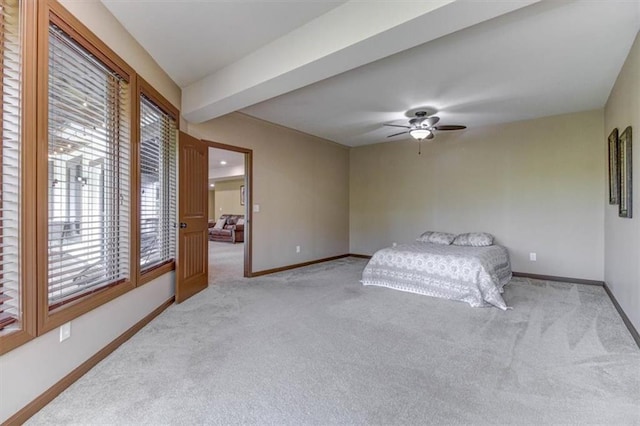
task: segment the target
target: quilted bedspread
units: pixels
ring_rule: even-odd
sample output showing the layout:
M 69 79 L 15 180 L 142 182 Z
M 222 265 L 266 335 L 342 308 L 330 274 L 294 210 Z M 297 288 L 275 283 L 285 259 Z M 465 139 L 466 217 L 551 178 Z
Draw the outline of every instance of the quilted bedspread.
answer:
M 441 298 L 463 301 L 474 307 L 494 306 L 506 311 L 507 307 L 502 296 L 503 288 L 510 280 L 512 275 L 507 248 L 497 245 L 478 247 L 460 246 L 417 242 L 381 249 L 374 254 L 363 271 L 362 280 L 363 285 L 374 285 Z

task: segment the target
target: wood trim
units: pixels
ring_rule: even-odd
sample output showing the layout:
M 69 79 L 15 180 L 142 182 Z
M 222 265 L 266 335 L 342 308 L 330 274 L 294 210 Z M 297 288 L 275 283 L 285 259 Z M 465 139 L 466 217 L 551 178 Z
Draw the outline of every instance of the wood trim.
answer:
M 56 0 L 48 0 L 46 7 L 42 7 L 47 15 L 47 24 L 41 27 L 43 37 L 48 38 L 48 24 L 49 20 L 64 31 L 82 46 L 98 59 L 118 74 L 130 84 L 134 78 L 136 72 L 109 47 L 80 21 Z
M 130 229 L 129 252 L 130 260 L 130 276 L 134 286 L 141 286 L 140 273 L 140 235 L 140 189 L 141 185 L 140 168 L 140 141 L 141 137 L 140 118 L 140 110 L 139 93 L 140 87 L 138 77 L 132 79 L 131 85 L 130 112 L 131 121 L 130 162 Z
M 252 273 L 253 234 L 253 214 L 252 210 L 253 202 L 253 152 L 251 151 L 245 154 L 245 212 L 246 216 L 244 232 L 244 239 L 245 243 L 244 250 L 244 260 L 243 277 L 250 277 Z
M 252 149 L 236 146 L 226 144 L 213 141 L 207 140 L 202 139 L 202 141 L 210 147 L 220 149 L 232 151 L 242 153 L 248 154 L 253 153 Z
M 366 259 L 371 259 L 372 256 L 371 255 L 355 254 L 349 254 L 348 256 L 357 258 Z
M 63 378 L 4 422 L 2 426 L 9 425 L 19 425 L 25 422 L 86 373 L 120 346 L 128 340 L 159 315 L 174 302 L 175 298 L 173 296 L 166 301 L 115 339 Z
M 177 130 L 180 130 L 180 110 L 176 107 L 157 91 L 154 87 L 141 77 L 138 74 L 136 77 L 138 85 L 138 93 L 142 94 L 153 101 L 161 109 L 175 120 Z M 137 103 L 139 104 L 141 100 L 137 99 Z M 140 118 L 138 114 L 138 123 Z
M 37 173 L 48 169 L 48 92 L 48 69 L 48 8 L 41 3 L 38 10 L 37 61 L 38 68 L 37 79 L 37 99 L 36 118 L 37 128 L 35 145 L 36 145 L 36 243 L 35 251 L 37 263 L 36 268 L 36 279 L 34 283 L 37 288 L 37 325 L 38 335 L 42 334 L 41 329 L 43 320 L 41 313 L 48 309 L 47 291 L 42 291 L 47 284 L 47 230 L 48 212 L 42 207 L 47 206 L 48 198 L 48 173 Z
M 159 277 L 167 273 L 175 270 L 175 260 L 171 259 L 165 263 L 158 266 L 150 269 L 141 273 L 138 282 L 138 286 L 142 285 L 154 280 Z
M 8 351 L 25 343 L 36 336 L 36 296 L 35 281 L 36 259 L 34 255 L 36 246 L 35 235 L 36 211 L 34 196 L 36 188 L 35 174 L 36 150 L 34 142 L 36 138 L 36 125 L 35 120 L 26 118 L 36 116 L 37 26 L 37 2 L 28 1 L 23 3 L 21 13 L 25 13 L 21 20 L 23 45 L 22 50 L 22 80 L 21 141 L 22 147 L 21 182 L 21 245 L 20 260 L 22 264 L 20 282 L 21 292 L 22 324 L 20 330 L 0 335 L 0 356 Z
M 624 323 L 629 331 L 637 346 L 640 348 L 640 335 L 618 302 L 615 297 L 606 283 L 602 283 L 605 291 L 611 300 L 615 308 L 621 317 Z
M 201 140 L 211 148 L 221 149 L 241 153 L 245 155 L 245 194 L 246 198 L 245 209 L 244 248 L 244 269 L 243 276 L 246 278 L 256 276 L 252 269 L 253 237 L 253 212 L 252 208 L 253 204 L 253 150 L 246 148 L 221 143 L 207 140 Z
M 47 207 L 48 189 L 48 107 L 49 21 L 53 22 L 69 34 L 79 43 L 129 82 L 129 98 L 131 102 L 131 109 L 135 107 L 134 103 L 136 83 L 134 70 L 128 65 L 85 26 L 55 0 L 51 0 L 41 3 L 38 10 L 37 63 L 37 92 L 36 171 L 36 242 L 36 246 L 32 254 L 36 252 L 37 320 L 37 336 L 41 335 L 50 330 L 116 298 L 134 288 L 134 284 L 130 279 L 116 286 L 105 289 L 54 311 L 49 311 L 47 286 L 48 250 L 48 211 Z M 135 139 L 135 122 L 132 122 L 132 146 Z M 130 119 L 134 120 L 134 110 L 130 110 Z M 131 235 L 132 241 L 135 242 L 136 235 Z M 132 204 L 131 209 L 136 210 Z
M 113 287 L 108 287 L 101 291 L 88 295 L 84 298 L 72 303 L 67 304 L 54 311 L 49 311 L 48 307 L 47 292 L 41 291 L 39 295 L 38 320 L 38 336 L 43 334 L 92 310 L 134 289 L 134 284 L 128 280 Z
M 132 165 L 132 173 L 135 177 L 135 186 L 132 187 L 132 194 L 135 194 L 135 205 L 132 206 L 135 211 L 132 221 L 134 225 L 135 235 L 135 244 L 132 248 L 132 257 L 135 264 L 135 269 L 130 269 L 135 273 L 131 276 L 137 277 L 136 286 L 141 286 L 157 278 L 165 273 L 175 270 L 175 259 L 172 259 L 164 264 L 146 271 L 141 271 L 140 264 L 140 189 L 141 185 L 140 166 L 141 134 L 140 118 L 141 110 L 141 95 L 146 96 L 164 112 L 174 119 L 176 126 L 176 137 L 178 137 L 180 129 L 180 110 L 174 106 L 151 85 L 139 75 L 136 75 L 136 87 L 134 100 L 135 108 L 134 124 L 136 129 L 135 132 L 135 160 Z M 176 139 L 176 149 L 178 149 L 177 143 Z
M 352 255 L 346 254 L 340 255 L 321 259 L 300 263 L 286 266 L 265 270 L 252 273 L 250 277 L 256 277 L 270 274 L 289 270 L 312 265 L 329 261 L 337 260 L 343 258 L 351 256 Z
M 554 276 L 534 274 L 517 272 L 512 272 L 514 277 L 518 277 L 535 279 L 551 281 L 572 283 L 577 284 L 590 285 L 599 286 L 603 286 L 606 284 L 602 281 L 581 279 L 575 278 Z

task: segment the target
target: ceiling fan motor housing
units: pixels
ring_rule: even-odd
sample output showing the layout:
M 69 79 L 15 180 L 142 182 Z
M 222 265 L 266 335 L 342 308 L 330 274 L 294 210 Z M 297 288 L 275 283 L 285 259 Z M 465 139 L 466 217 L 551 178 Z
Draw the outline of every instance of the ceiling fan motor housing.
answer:
M 392 124 L 385 124 L 383 125 L 394 127 L 399 127 L 407 129 L 406 131 L 390 135 L 386 137 L 392 137 L 407 133 L 408 133 L 417 140 L 429 139 L 429 140 L 434 138 L 434 130 L 438 131 L 443 130 L 461 130 L 466 128 L 466 126 L 458 125 L 435 126 L 440 121 L 439 117 L 432 115 L 430 117 L 428 112 L 423 110 L 419 110 L 414 112 L 415 118 L 410 119 L 407 126 Z

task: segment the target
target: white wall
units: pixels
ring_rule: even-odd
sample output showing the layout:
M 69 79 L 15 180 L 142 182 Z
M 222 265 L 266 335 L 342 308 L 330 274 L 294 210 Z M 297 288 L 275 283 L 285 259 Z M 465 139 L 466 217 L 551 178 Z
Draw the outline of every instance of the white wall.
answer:
M 174 295 L 174 273 L 169 273 L 106 304 L 73 320 L 71 338 L 60 343 L 57 328 L 5 354 L 0 357 L 0 424 L 32 401 L 73 370 Z M 180 90 L 115 19 L 98 0 L 77 1 L 63 0 L 61 3 L 104 41 L 174 105 L 180 106 Z
M 598 110 L 467 130 L 463 132 L 440 133 L 433 142 L 423 143 L 422 155 L 418 155 L 417 141 L 381 143 L 352 149 L 350 160 L 350 252 L 369 255 L 393 242 L 410 242 L 426 229 L 453 232 L 486 231 L 494 234 L 500 244 L 508 246 L 514 271 L 596 280 L 603 280 L 603 220 L 602 203 L 605 185 L 602 132 L 603 128 L 602 110 Z M 537 252 L 538 262 L 529 262 L 529 252 Z
M 640 166 L 640 36 L 637 36 L 629 55 L 618 77 L 605 107 L 605 124 L 601 140 L 605 140 L 613 128 L 618 128 L 620 133 L 628 126 L 632 126 L 633 140 L 632 158 L 633 164 L 633 218 L 619 218 L 618 213 L 618 205 L 608 205 L 608 193 L 602 198 L 605 205 L 605 280 L 617 300 L 637 330 L 640 331 Z M 607 158 L 606 144 L 602 143 L 601 156 Z M 607 171 L 606 164 L 603 171 Z

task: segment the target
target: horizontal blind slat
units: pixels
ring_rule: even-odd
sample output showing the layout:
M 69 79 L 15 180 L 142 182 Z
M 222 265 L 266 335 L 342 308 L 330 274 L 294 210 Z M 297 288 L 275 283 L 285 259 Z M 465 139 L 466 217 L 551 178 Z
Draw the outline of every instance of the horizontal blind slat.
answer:
M 54 308 L 70 298 L 74 299 L 129 278 L 129 224 L 130 196 L 129 125 L 127 118 L 129 91 L 128 84 L 115 73 L 85 50 L 55 25 L 50 25 L 49 86 L 49 175 L 48 183 L 49 237 L 49 261 L 48 268 L 49 306 Z
M 21 246 L 20 238 L 21 220 L 21 182 L 20 182 L 22 154 L 21 125 L 22 67 L 21 62 L 23 45 L 21 37 L 22 2 L 15 0 L 3 1 L 0 10 L 0 51 L 2 55 L 1 70 L 2 122 L 1 130 L 2 140 L 0 150 L 0 333 L 4 335 L 22 329 L 21 306 L 22 291 L 20 254 Z
M 140 262 L 143 272 L 156 266 L 175 258 L 175 141 L 177 134 L 177 128 L 175 120 L 145 96 L 141 96 L 141 130 L 140 167 L 141 182 L 140 195 Z

